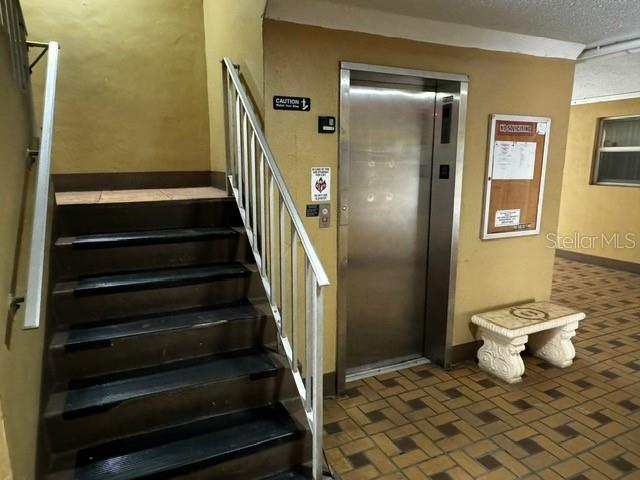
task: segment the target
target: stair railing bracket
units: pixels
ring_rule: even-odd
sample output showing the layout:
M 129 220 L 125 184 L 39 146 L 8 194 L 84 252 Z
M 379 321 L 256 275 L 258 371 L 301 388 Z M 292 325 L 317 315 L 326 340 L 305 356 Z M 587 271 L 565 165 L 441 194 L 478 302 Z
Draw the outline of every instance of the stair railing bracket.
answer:
M 39 149 L 27 149 L 27 156 L 29 164 L 32 165 L 37 161 L 40 152 Z
M 24 296 L 14 297 L 10 294 L 9 308 L 12 313 L 13 313 L 17 312 L 24 303 L 25 302 L 25 298 Z

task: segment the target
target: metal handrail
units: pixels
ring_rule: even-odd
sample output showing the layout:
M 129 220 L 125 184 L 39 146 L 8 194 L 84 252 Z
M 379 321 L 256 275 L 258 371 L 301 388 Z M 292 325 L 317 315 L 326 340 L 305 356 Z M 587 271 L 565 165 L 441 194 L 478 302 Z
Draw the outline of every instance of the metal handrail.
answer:
M 47 219 L 49 196 L 50 173 L 54 118 L 59 46 L 57 42 L 49 42 L 47 68 L 45 86 L 41 137 L 37 163 L 36 186 L 32 227 L 25 308 L 24 329 L 39 328 L 43 296 L 45 264 Z
M 306 231 L 285 183 L 281 172 L 275 161 L 273 154 L 269 146 L 253 108 L 253 106 L 249 99 L 232 62 L 227 56 L 223 61 L 236 89 L 239 94 L 240 100 L 247 114 L 250 123 L 262 151 L 270 168 L 273 173 L 274 179 L 282 195 L 286 207 L 294 223 L 296 230 L 300 236 L 301 242 L 306 253 L 310 260 L 313 269 L 320 286 L 328 286 L 330 283 L 328 278 Z
M 312 471 L 314 479 L 321 479 L 323 471 L 322 430 L 323 328 L 323 288 L 329 285 L 329 280 L 300 217 L 267 141 L 253 106 L 233 62 L 226 56 L 223 61 L 223 91 L 225 106 L 225 125 L 227 137 L 227 173 L 230 189 L 236 199 L 254 258 L 275 319 L 282 349 L 287 359 L 305 411 L 312 437 Z M 302 245 L 305 288 L 299 289 L 299 271 L 298 244 Z M 303 331 L 304 360 L 297 340 Z M 301 313 L 300 302 L 306 308 Z M 288 249 L 287 239 L 291 242 Z

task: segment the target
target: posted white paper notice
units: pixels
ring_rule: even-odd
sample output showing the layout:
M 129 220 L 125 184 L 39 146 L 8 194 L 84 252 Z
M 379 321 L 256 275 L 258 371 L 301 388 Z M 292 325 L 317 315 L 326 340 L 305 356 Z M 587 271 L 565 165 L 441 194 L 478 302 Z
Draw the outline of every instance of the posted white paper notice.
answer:
M 522 179 L 529 180 L 533 179 L 536 153 L 536 142 L 495 141 L 493 156 L 493 164 L 492 179 L 501 180 L 505 180 Z
M 540 135 L 546 135 L 548 127 L 548 123 L 546 122 L 538 122 L 537 124 L 536 133 Z
M 497 227 L 516 226 L 520 224 L 520 209 L 508 209 L 506 210 L 497 210 L 495 216 L 495 222 L 494 226 Z
M 325 202 L 330 200 L 331 179 L 331 167 L 312 167 L 311 170 L 311 202 L 325 201 Z

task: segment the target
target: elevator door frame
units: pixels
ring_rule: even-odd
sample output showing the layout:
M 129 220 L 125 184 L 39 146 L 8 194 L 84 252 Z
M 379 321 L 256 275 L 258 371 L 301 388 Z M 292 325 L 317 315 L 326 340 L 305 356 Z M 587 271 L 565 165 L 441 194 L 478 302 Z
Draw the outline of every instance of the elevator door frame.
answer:
M 459 85 L 459 102 L 457 114 L 455 159 L 452 166 L 453 176 L 450 180 L 454 183 L 450 222 L 450 240 L 448 260 L 448 288 L 445 311 L 442 319 L 443 339 L 440 352 L 435 360 L 445 368 L 450 366 L 453 317 L 453 306 L 455 294 L 458 241 L 460 215 L 467 98 L 469 78 L 464 75 L 346 62 L 340 62 L 340 124 L 338 174 L 339 178 L 338 251 L 338 286 L 336 388 L 338 393 L 344 392 L 346 382 L 348 337 L 347 339 L 348 299 L 347 285 L 348 265 L 348 207 L 344 200 L 348 198 L 349 180 L 349 148 L 350 144 L 349 127 L 349 90 L 351 86 L 351 71 L 398 76 L 399 83 L 404 83 L 401 79 L 411 78 L 446 82 L 452 85 Z M 435 166 L 436 147 L 434 138 L 434 148 L 432 162 Z M 427 279 L 432 265 L 430 261 L 427 267 Z M 436 115 L 439 115 L 438 104 L 436 100 Z M 429 283 L 425 296 L 429 296 Z M 434 125 L 434 137 L 438 127 Z

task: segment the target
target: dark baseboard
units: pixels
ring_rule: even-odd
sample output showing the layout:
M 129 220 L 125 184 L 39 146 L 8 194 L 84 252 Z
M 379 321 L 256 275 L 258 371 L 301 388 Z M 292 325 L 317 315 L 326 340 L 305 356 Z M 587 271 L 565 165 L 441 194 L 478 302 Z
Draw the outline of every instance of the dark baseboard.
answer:
M 196 187 L 203 187 L 212 186 L 225 189 L 225 173 L 214 171 L 180 171 L 178 172 L 134 172 L 100 173 L 56 174 L 52 175 L 54 187 L 56 192 L 69 191 L 125 190 L 138 189 Z
M 323 396 L 327 397 L 328 396 L 335 396 L 337 391 L 336 374 L 336 372 L 332 372 L 328 373 L 325 373 L 323 377 Z
M 568 250 L 556 249 L 556 256 L 567 259 L 581 262 L 610 268 L 640 274 L 640 263 L 629 262 L 592 255 L 582 253 Z
M 214 187 L 224 190 L 227 188 L 227 179 L 226 172 L 218 171 L 210 171 L 210 184 Z
M 476 360 L 477 351 L 480 347 L 482 345 L 482 341 L 474 341 L 466 343 L 453 346 L 451 352 L 451 364 L 456 365 L 468 360 Z

